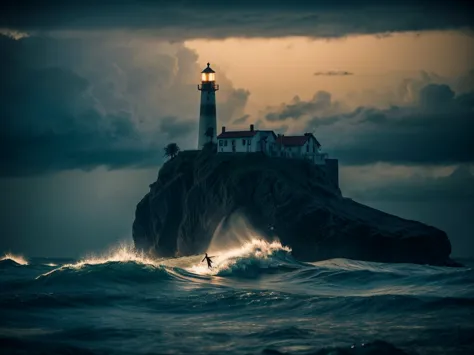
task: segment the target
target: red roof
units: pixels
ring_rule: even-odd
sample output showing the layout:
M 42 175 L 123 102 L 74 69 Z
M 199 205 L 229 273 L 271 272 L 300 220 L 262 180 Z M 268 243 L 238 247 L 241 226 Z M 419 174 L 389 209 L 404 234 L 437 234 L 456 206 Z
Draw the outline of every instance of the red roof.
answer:
M 312 134 L 305 134 L 307 135 L 299 136 L 279 136 L 277 139 L 277 143 L 281 144 L 288 147 L 291 146 L 302 146 L 311 138 L 315 139 L 316 144 L 319 148 L 320 144 L 319 143 L 316 139 Z
M 227 131 L 229 132 L 224 132 L 218 135 L 217 138 L 237 138 L 252 137 L 256 135 L 257 133 L 257 131 Z
M 305 144 L 307 142 L 308 138 L 307 136 L 280 136 L 276 139 L 279 144 L 283 144 L 285 146 L 301 146 Z

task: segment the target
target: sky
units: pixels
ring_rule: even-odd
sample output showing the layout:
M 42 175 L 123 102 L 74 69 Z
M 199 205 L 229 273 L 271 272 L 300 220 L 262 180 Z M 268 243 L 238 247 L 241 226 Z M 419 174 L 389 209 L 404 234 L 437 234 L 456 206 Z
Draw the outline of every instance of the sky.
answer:
M 218 127 L 246 130 L 250 124 L 288 134 L 314 133 L 326 153 L 340 161 L 341 190 L 345 196 L 405 218 L 418 220 L 445 230 L 451 239 L 454 257 L 474 257 L 474 139 L 474 49 L 473 22 L 468 7 L 461 2 L 397 1 L 294 1 L 241 0 L 237 2 L 193 1 L 106 0 L 101 2 L 71 0 L 60 7 L 53 1 L 5 1 L 0 7 L 0 172 L 0 252 L 13 252 L 29 256 L 76 257 L 108 248 L 121 240 L 131 242 L 131 230 L 136 206 L 158 174 L 159 167 L 164 163 L 163 146 L 174 141 L 183 149 L 194 149 L 197 143 L 200 72 L 210 61 L 220 86 L 217 96 Z

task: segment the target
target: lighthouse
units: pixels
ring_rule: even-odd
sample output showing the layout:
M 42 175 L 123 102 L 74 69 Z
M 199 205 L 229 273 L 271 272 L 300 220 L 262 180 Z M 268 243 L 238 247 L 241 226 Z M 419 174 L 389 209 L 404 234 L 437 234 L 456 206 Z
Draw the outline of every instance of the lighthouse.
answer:
M 201 91 L 200 113 L 199 128 L 198 145 L 197 150 L 202 149 L 205 143 L 211 142 L 216 143 L 216 105 L 215 92 L 219 89 L 219 85 L 216 84 L 215 77 L 215 71 L 210 68 L 210 63 L 207 63 L 207 67 L 201 72 L 201 84 L 198 85 L 198 90 Z

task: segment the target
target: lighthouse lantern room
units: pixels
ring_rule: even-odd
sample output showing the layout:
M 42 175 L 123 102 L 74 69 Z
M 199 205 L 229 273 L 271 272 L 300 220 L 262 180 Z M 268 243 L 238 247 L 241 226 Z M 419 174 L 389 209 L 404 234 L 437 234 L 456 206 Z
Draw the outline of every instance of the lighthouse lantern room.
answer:
M 216 107 L 215 92 L 219 90 L 219 86 L 215 82 L 215 71 L 210 67 L 210 63 L 207 63 L 207 67 L 201 72 L 201 84 L 198 85 L 198 90 L 201 91 L 200 117 L 199 126 L 198 149 L 202 149 L 206 143 L 216 143 L 216 129 L 217 125 L 216 120 Z

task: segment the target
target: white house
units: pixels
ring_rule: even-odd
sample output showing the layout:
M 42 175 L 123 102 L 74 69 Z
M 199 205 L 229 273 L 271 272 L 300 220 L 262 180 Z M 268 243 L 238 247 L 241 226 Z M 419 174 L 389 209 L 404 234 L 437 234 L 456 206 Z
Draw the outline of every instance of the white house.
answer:
M 328 159 L 328 154 L 321 152 L 321 145 L 312 133 L 305 133 L 301 136 L 290 136 L 280 135 L 276 136 L 274 132 L 269 130 L 255 130 L 254 125 L 250 125 L 249 131 L 226 131 L 226 127 L 222 127 L 222 132 L 217 136 L 218 146 L 218 153 L 252 153 L 261 152 L 272 157 L 283 157 L 295 159 L 308 159 L 317 165 L 321 165 L 331 179 L 339 187 L 338 159 Z
M 226 131 L 226 127 L 222 127 L 222 132 L 217 136 L 218 144 L 218 153 L 243 153 L 262 152 L 270 156 L 275 156 L 299 159 L 308 159 L 319 165 L 325 164 L 325 159 L 327 158 L 327 154 L 321 152 L 321 146 L 312 133 L 306 133 L 301 136 L 288 136 L 280 135 L 276 136 L 274 132 L 270 130 L 255 130 L 254 125 L 250 125 L 249 131 Z
M 271 155 L 271 153 L 274 149 L 275 143 L 277 138 L 273 131 L 254 130 L 254 124 L 250 125 L 250 130 L 246 131 L 227 131 L 223 125 L 222 132 L 217 136 L 218 144 L 218 153 L 239 153 L 262 152 Z

